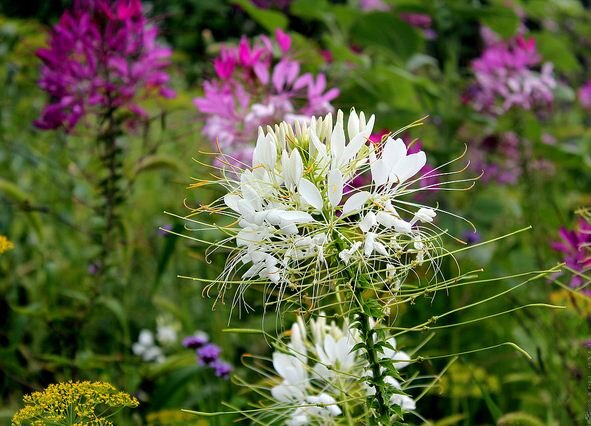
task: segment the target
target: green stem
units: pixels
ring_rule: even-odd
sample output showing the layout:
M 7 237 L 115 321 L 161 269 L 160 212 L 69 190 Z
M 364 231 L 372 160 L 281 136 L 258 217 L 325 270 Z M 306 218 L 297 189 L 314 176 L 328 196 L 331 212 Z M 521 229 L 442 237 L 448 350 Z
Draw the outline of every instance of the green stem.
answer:
M 373 376 L 372 385 L 375 389 L 375 398 L 377 405 L 377 413 L 372 415 L 372 406 L 368 407 L 370 410 L 370 416 L 371 424 L 384 425 L 390 425 L 390 413 L 389 404 L 385 399 L 385 385 L 382 375 L 378 352 L 375 346 L 374 337 L 375 332 L 371 325 L 371 318 L 363 311 L 363 307 L 361 291 L 356 288 L 355 295 L 359 302 L 358 325 L 358 330 L 360 331 L 366 353 L 366 357 L 370 367 Z
M 117 208 L 121 203 L 121 196 L 120 185 L 122 162 L 121 153 L 116 144 L 117 130 L 117 126 L 114 113 L 116 109 L 112 108 L 106 112 L 103 121 L 103 129 L 98 136 L 98 141 L 102 166 L 105 174 L 99 183 L 102 200 L 98 210 L 98 214 L 102 220 L 102 225 L 98 231 L 96 237 L 96 242 L 100 245 L 101 249 L 98 262 L 99 270 L 97 276 L 97 281 L 101 281 L 103 275 L 108 265 L 109 256 L 113 251 L 114 245 L 113 241 L 114 229 L 117 225 Z
M 391 424 L 391 414 L 389 406 L 389 401 L 386 401 L 385 396 L 388 392 L 385 392 L 386 387 L 381 370 L 380 360 L 374 339 L 375 331 L 371 323 L 371 317 L 365 311 L 365 307 L 363 297 L 364 286 L 351 269 L 346 269 L 352 288 L 354 299 L 358 306 L 356 326 L 360 333 L 365 353 L 372 375 L 371 384 L 375 390 L 374 398 L 376 403 L 374 405 L 369 398 L 368 401 L 369 425 L 376 425 L 385 426 Z M 339 250 L 344 250 L 345 244 L 335 235 L 335 240 Z

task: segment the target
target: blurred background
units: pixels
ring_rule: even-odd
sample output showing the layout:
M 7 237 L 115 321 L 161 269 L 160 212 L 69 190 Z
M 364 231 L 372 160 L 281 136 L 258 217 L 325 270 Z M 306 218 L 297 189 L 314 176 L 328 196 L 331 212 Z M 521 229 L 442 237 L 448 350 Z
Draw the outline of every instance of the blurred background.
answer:
M 450 291 L 408 306 L 399 318 L 406 326 L 512 288 L 521 279 L 510 277 L 567 263 L 561 272 L 538 279 L 506 295 L 453 315 L 454 323 L 492 316 L 464 326 L 440 329 L 422 351 L 433 356 L 463 352 L 510 341 L 525 349 L 533 359 L 505 348 L 462 355 L 417 404 L 424 419 L 414 418 L 412 424 L 460 425 L 511 424 L 583 425 L 589 417 L 588 361 L 590 300 L 588 292 L 591 230 L 585 208 L 591 205 L 591 48 L 590 3 L 584 0 L 366 0 L 331 1 L 325 0 L 175 0 L 142 2 L 144 15 L 158 32 L 158 44 L 169 52 L 166 83 L 176 96 L 141 95 L 129 110 L 142 119 L 132 119 L 124 114 L 112 146 L 117 163 L 106 175 L 99 129 L 101 113 L 85 104 L 86 115 L 70 127 L 39 125 L 56 95 L 42 70 L 58 66 L 35 52 L 48 46 L 51 29 L 67 10 L 76 10 L 71 1 L 0 1 L 0 420 L 6 424 L 21 404 L 22 395 L 54 383 L 74 379 L 104 380 L 138 397 L 140 408 L 121 413 L 116 424 L 184 425 L 230 424 L 235 418 L 182 417 L 181 408 L 208 411 L 222 410 L 221 400 L 245 409 L 253 395 L 227 378 L 235 374 L 257 380 L 257 374 L 241 365 L 244 353 L 268 355 L 271 350 L 261 336 L 223 333 L 224 326 L 276 328 L 275 320 L 264 321 L 260 294 L 250 295 L 255 312 L 246 316 L 230 315 L 231 302 L 202 297 L 203 285 L 182 277 L 216 278 L 223 268 L 225 253 L 205 257 L 204 232 L 188 230 L 178 216 L 221 195 L 208 187 L 189 187 L 211 171 L 198 163 L 214 164 L 218 148 L 246 161 L 256 139 L 256 128 L 292 115 L 309 116 L 341 108 L 376 113 L 376 137 L 425 117 L 425 125 L 404 133 L 404 140 L 423 147 L 430 167 L 445 165 L 440 171 L 461 171 L 453 179 L 479 178 L 471 190 L 445 191 L 436 185 L 448 177 L 438 176 L 418 201 L 450 211 L 473 222 L 476 232 L 464 221 L 445 217 L 439 225 L 458 238 L 457 246 L 478 245 L 456 255 L 462 272 L 482 269 L 481 278 L 508 277 Z M 234 370 L 230 373 L 203 365 L 182 339 L 202 331 L 221 351 L 220 358 Z M 420 374 L 438 374 L 448 364 L 445 360 L 420 363 Z M 493 315 L 532 303 L 558 304 L 565 309 L 518 309 L 510 315 Z M 530 226 L 529 230 L 483 246 L 478 243 Z M 297 63 L 297 76 L 310 76 L 297 83 L 283 67 Z M 459 268 L 449 260 L 442 265 L 443 274 L 454 277 Z M 427 336 L 418 333 L 403 342 L 408 347 L 418 346 Z

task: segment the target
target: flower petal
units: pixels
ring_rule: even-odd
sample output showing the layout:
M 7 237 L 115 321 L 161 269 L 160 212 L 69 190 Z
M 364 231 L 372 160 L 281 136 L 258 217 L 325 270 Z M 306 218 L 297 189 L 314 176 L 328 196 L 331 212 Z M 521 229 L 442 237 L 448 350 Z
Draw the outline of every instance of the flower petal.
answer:
M 342 210 L 342 214 L 343 216 L 361 209 L 370 197 L 370 193 L 367 191 L 361 191 L 352 195 L 345 203 Z
M 341 200 L 343 195 L 343 188 L 344 184 L 343 177 L 341 173 L 338 169 L 333 169 L 328 176 L 328 183 L 327 187 L 328 197 L 329 201 L 333 208 L 337 207 Z
M 299 183 L 298 190 L 300 194 L 304 200 L 318 211 L 322 211 L 323 205 L 323 201 L 321 193 L 318 189 L 313 183 L 306 179 L 302 178 Z

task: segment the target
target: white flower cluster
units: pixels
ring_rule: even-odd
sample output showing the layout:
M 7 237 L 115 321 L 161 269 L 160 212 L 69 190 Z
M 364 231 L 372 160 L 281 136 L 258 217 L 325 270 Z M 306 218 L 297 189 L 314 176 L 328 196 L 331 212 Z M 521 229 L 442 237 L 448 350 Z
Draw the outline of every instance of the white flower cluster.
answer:
M 414 266 L 423 262 L 435 244 L 436 234 L 420 224 L 433 222 L 435 210 L 399 199 L 417 190 L 408 187 L 417 181 L 412 179 L 427 162 L 423 151 L 408 155 L 404 141 L 390 137 L 378 144 L 368 143 L 374 124 L 373 114 L 368 120 L 362 111 L 359 115 L 352 109 L 345 129 L 344 114 L 338 110 L 335 126 L 331 113 L 321 118 L 314 117 L 307 123 L 294 122 L 293 126 L 284 122 L 264 132 L 260 127 L 251 169 L 247 167 L 237 175 L 228 173 L 226 184 L 229 193 L 223 198 L 228 214 L 236 219 L 238 225 L 235 240 L 239 254 L 228 262 L 226 275 L 239 271 L 244 280 L 259 279 L 268 280 L 275 284 L 294 288 L 304 283 L 309 276 L 315 283 L 320 282 L 324 270 L 354 263 L 365 267 L 364 274 L 376 274 L 379 270 L 381 278 L 371 277 L 373 282 L 384 282 L 394 276 L 401 277 Z M 352 182 L 360 176 L 367 178 L 368 184 L 356 186 Z
M 156 337 L 151 330 L 146 329 L 142 329 L 139 334 L 137 342 L 133 343 L 132 348 L 132 352 L 136 355 L 141 357 L 146 362 L 155 362 L 160 363 L 165 361 L 166 357 L 162 347 L 172 346 L 178 342 L 178 335 L 177 333 L 178 325 L 169 319 L 160 316 L 157 321 Z
M 356 330 L 350 328 L 346 321 L 341 329 L 334 322 L 329 325 L 324 317 L 309 321 L 311 336 L 306 332 L 306 328 L 300 316 L 291 329 L 291 340 L 284 352 L 273 352 L 273 366 L 282 381 L 271 389 L 272 398 L 280 404 L 298 407 L 287 412 L 286 426 L 297 426 L 315 424 L 334 424 L 346 410 L 353 417 L 360 407 L 365 407 L 366 396 L 375 394 L 375 389 L 364 381 L 370 374 L 365 358 L 361 353 L 353 351 L 354 346 L 360 341 Z M 395 390 L 389 402 L 401 407 L 404 413 L 415 409 L 415 400 L 401 392 L 402 387 L 399 381 L 388 375 L 384 381 Z M 395 368 L 399 370 L 409 365 L 410 358 L 405 352 L 396 350 L 396 342 L 393 337 L 387 341 L 393 349 L 387 347 L 380 353 L 383 358 L 391 359 Z

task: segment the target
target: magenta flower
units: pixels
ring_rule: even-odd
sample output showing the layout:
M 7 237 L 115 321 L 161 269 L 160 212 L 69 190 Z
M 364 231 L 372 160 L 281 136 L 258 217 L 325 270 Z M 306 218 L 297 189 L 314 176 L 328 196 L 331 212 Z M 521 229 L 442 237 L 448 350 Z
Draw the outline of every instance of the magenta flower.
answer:
M 359 8 L 364 11 L 389 11 L 392 7 L 383 0 L 359 0 Z
M 325 75 L 320 73 L 315 77 L 309 73 L 300 74 L 300 62 L 290 57 L 291 37 L 279 29 L 275 33 L 275 44 L 266 35 L 251 44 L 246 37 L 242 38 L 238 46 L 224 46 L 219 55 L 214 61 L 215 78 L 204 82 L 204 96 L 194 99 L 195 106 L 203 114 L 205 121 L 202 131 L 216 149 L 223 153 L 217 160 L 218 166 L 232 165 L 243 166 L 250 163 L 258 127 L 284 121 L 306 120 L 313 115 L 323 114 L 334 110 L 330 102 L 338 96 L 339 92 L 337 88 L 328 88 Z
M 155 42 L 159 30 L 143 16 L 141 0 L 75 0 L 73 9 L 64 13 L 50 33 L 49 47 L 38 50 L 37 55 L 43 62 L 39 86 L 50 95 L 51 100 L 34 123 L 39 129 L 52 129 L 63 127 L 69 132 L 85 115 L 95 113 L 110 114 L 121 108 L 138 117 L 147 115 L 138 104 L 141 99 L 153 93 L 166 98 L 174 97 L 174 93 L 167 85 L 169 77 L 165 70 L 169 63 L 170 49 L 162 47 Z
M 465 101 L 469 103 L 478 111 L 495 115 L 504 113 L 513 107 L 529 110 L 531 109 L 550 106 L 554 99 L 553 90 L 556 86 L 552 64 L 548 63 L 542 64 L 540 73 L 534 69 L 540 64 L 541 59 L 537 51 L 534 39 L 525 39 L 522 35 L 506 42 L 502 41 L 496 42 L 492 39 L 480 57 L 472 62 L 472 69 L 476 77 L 476 81 L 464 97 Z
M 591 224 L 583 219 L 579 219 L 578 226 L 573 230 L 568 230 L 562 227 L 559 232 L 561 241 L 557 241 L 551 244 L 553 249 L 562 253 L 564 257 L 564 261 L 569 268 L 580 273 L 583 273 L 591 269 Z M 574 274 L 570 283 L 571 287 L 575 288 L 583 285 L 583 277 Z
M 579 101 L 582 107 L 587 109 L 591 109 L 591 80 L 588 81 L 588 82 L 579 89 L 578 94 Z

